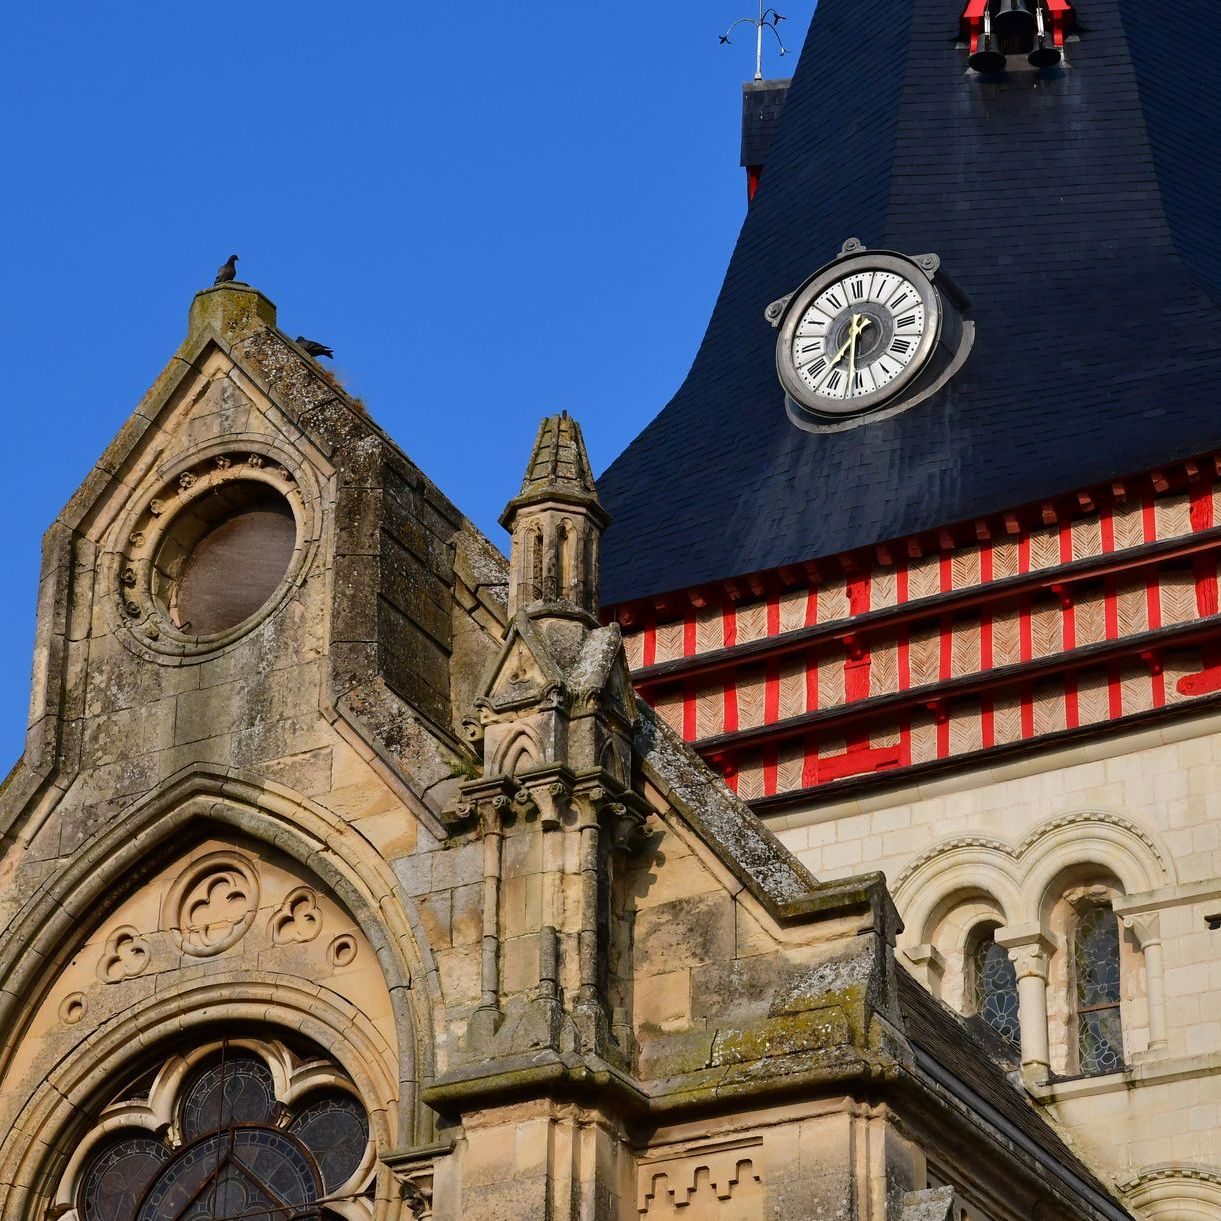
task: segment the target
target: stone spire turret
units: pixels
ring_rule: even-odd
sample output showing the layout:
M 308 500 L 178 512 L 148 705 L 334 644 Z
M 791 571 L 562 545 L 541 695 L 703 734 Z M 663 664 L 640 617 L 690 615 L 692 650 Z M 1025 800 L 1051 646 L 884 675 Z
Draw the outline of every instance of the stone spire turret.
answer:
M 512 535 L 510 564 L 509 613 L 525 610 L 534 617 L 579 615 L 595 622 L 598 608 L 599 539 L 609 520 L 597 496 L 593 475 L 579 425 L 566 412 L 542 420 L 520 493 L 507 506 L 499 521 Z

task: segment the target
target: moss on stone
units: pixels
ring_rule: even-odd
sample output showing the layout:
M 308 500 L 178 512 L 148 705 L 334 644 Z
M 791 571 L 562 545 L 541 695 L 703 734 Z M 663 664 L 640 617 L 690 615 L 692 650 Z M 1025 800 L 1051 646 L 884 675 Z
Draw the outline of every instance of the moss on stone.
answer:
M 276 306 L 256 288 L 234 282 L 206 289 L 197 294 L 192 302 L 189 315 L 189 336 L 193 338 L 209 326 L 225 338 L 230 340 L 258 326 L 274 327 L 276 323 Z

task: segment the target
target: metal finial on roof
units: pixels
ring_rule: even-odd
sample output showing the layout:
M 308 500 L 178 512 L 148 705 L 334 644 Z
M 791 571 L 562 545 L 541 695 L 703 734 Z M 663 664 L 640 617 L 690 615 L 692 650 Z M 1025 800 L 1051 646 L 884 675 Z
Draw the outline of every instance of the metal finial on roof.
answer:
M 740 25 L 746 23 L 752 24 L 756 29 L 756 67 L 755 80 L 759 81 L 763 80 L 762 63 L 763 57 L 764 29 L 770 29 L 779 45 L 779 52 L 782 57 L 788 53 L 778 32 L 778 24 L 786 19 L 773 8 L 764 8 L 763 0 L 759 0 L 758 17 L 743 17 L 734 22 L 720 38 L 721 45 L 731 45 L 731 33 Z

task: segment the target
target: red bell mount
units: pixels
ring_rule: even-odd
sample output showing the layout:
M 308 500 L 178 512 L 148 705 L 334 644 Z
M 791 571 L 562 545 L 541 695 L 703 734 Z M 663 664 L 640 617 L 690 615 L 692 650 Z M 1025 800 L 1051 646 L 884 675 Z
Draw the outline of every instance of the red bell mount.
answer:
M 972 67 L 984 72 L 1002 70 L 1005 53 L 1026 54 L 1033 67 L 1053 67 L 1061 58 L 1066 37 L 1075 27 L 1075 12 L 1069 0 L 967 0 L 961 19 L 962 38 L 967 43 Z M 1026 32 L 1026 46 L 1003 45 L 1014 41 L 1010 32 Z

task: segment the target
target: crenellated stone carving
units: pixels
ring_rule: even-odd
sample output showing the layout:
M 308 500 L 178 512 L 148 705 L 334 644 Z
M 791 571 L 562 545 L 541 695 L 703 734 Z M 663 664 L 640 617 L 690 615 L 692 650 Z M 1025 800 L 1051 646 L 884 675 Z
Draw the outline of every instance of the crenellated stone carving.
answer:
M 645 1162 L 638 1171 L 637 1213 L 652 1220 L 671 1218 L 677 1221 L 723 1221 L 763 1217 L 763 1186 L 758 1167 L 759 1147 L 738 1147 L 728 1149 L 698 1151 L 687 1156 L 656 1162 Z

